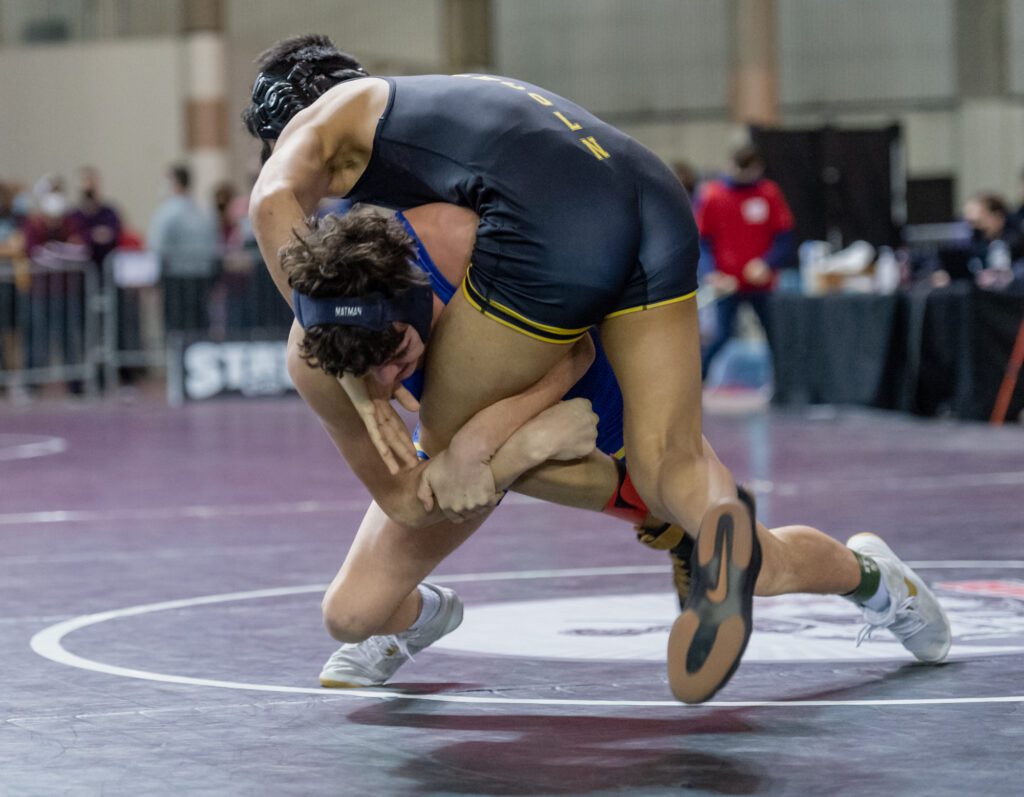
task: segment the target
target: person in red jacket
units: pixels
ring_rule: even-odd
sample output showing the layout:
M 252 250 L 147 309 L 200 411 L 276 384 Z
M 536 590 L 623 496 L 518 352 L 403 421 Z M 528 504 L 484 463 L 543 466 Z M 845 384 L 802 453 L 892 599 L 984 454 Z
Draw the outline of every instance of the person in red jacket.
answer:
M 709 279 L 723 295 L 717 302 L 718 332 L 704 352 L 702 368 L 705 377 L 712 360 L 733 335 L 736 315 L 740 305 L 746 303 L 752 307 L 770 338 L 770 314 L 768 298 L 776 283 L 776 273 L 792 256 L 794 247 L 793 216 L 779 186 L 773 181 L 764 177 L 764 162 L 757 150 L 748 144 L 733 152 L 730 172 L 726 177 L 708 182 L 703 186 L 695 209 L 703 253 L 714 261 L 714 271 Z

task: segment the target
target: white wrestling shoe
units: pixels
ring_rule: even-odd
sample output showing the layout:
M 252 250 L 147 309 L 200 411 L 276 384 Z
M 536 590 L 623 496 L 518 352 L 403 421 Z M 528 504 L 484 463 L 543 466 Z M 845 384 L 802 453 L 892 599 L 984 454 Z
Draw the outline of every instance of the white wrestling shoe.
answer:
M 391 635 L 372 636 L 360 643 L 343 645 L 329 658 L 319 677 L 321 686 L 331 688 L 356 688 L 382 685 L 392 678 L 396 671 L 416 654 L 457 628 L 463 620 L 463 604 L 454 591 L 431 584 L 423 584 L 439 594 L 441 601 L 436 616 L 422 628 L 413 633 L 407 632 Z
M 882 539 L 872 533 L 858 533 L 848 540 L 847 547 L 875 561 L 879 568 L 890 598 L 888 608 L 880 613 L 862 606 L 866 624 L 858 636 L 858 646 L 878 628 L 887 628 L 918 660 L 928 663 L 938 663 L 946 657 L 951 645 L 951 627 L 946 615 L 934 594 L 914 571 L 901 561 Z

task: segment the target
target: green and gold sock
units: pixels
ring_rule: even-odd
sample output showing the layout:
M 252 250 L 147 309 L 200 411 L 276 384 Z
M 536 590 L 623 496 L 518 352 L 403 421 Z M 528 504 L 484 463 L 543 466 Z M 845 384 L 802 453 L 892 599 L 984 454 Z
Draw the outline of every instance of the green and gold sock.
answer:
M 878 593 L 881 582 L 881 573 L 876 561 L 853 550 L 852 554 L 856 557 L 860 570 L 860 583 L 853 591 L 842 595 L 858 604 L 862 605 Z

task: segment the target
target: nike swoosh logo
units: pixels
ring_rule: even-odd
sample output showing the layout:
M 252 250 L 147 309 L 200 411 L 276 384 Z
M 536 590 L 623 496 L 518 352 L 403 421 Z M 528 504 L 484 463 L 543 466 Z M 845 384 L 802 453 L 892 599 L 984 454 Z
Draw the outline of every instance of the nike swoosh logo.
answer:
M 718 604 L 725 600 L 728 594 L 728 582 L 727 578 L 729 557 L 725 556 L 726 538 L 726 533 L 719 531 L 719 536 L 715 546 L 720 549 L 717 553 L 720 562 L 718 578 L 714 589 L 707 592 L 707 598 L 712 602 Z

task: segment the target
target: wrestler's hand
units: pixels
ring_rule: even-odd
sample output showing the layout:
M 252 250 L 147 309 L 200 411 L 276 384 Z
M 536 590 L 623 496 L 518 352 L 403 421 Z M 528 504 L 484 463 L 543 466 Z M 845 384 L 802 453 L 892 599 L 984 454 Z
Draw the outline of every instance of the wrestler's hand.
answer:
M 391 403 L 391 397 L 396 399 L 409 411 L 418 411 L 418 403 L 404 387 L 391 388 L 380 385 L 376 380 L 368 377 L 358 377 L 347 373 L 338 380 L 348 396 L 364 424 L 374 445 L 391 474 L 396 475 L 404 468 L 414 468 L 418 463 L 416 450 L 407 427 Z
M 430 460 L 421 477 L 418 495 L 426 511 L 430 512 L 436 504 L 450 522 L 458 523 L 484 512 L 495 506 L 502 496 L 496 489 L 492 472 L 489 463 L 472 457 L 463 457 L 449 449 Z
M 599 418 L 592 410 L 591 402 L 583 397 L 560 402 L 541 413 L 522 427 L 520 431 L 538 462 L 553 460 L 571 460 L 585 457 L 593 451 L 596 445 Z

